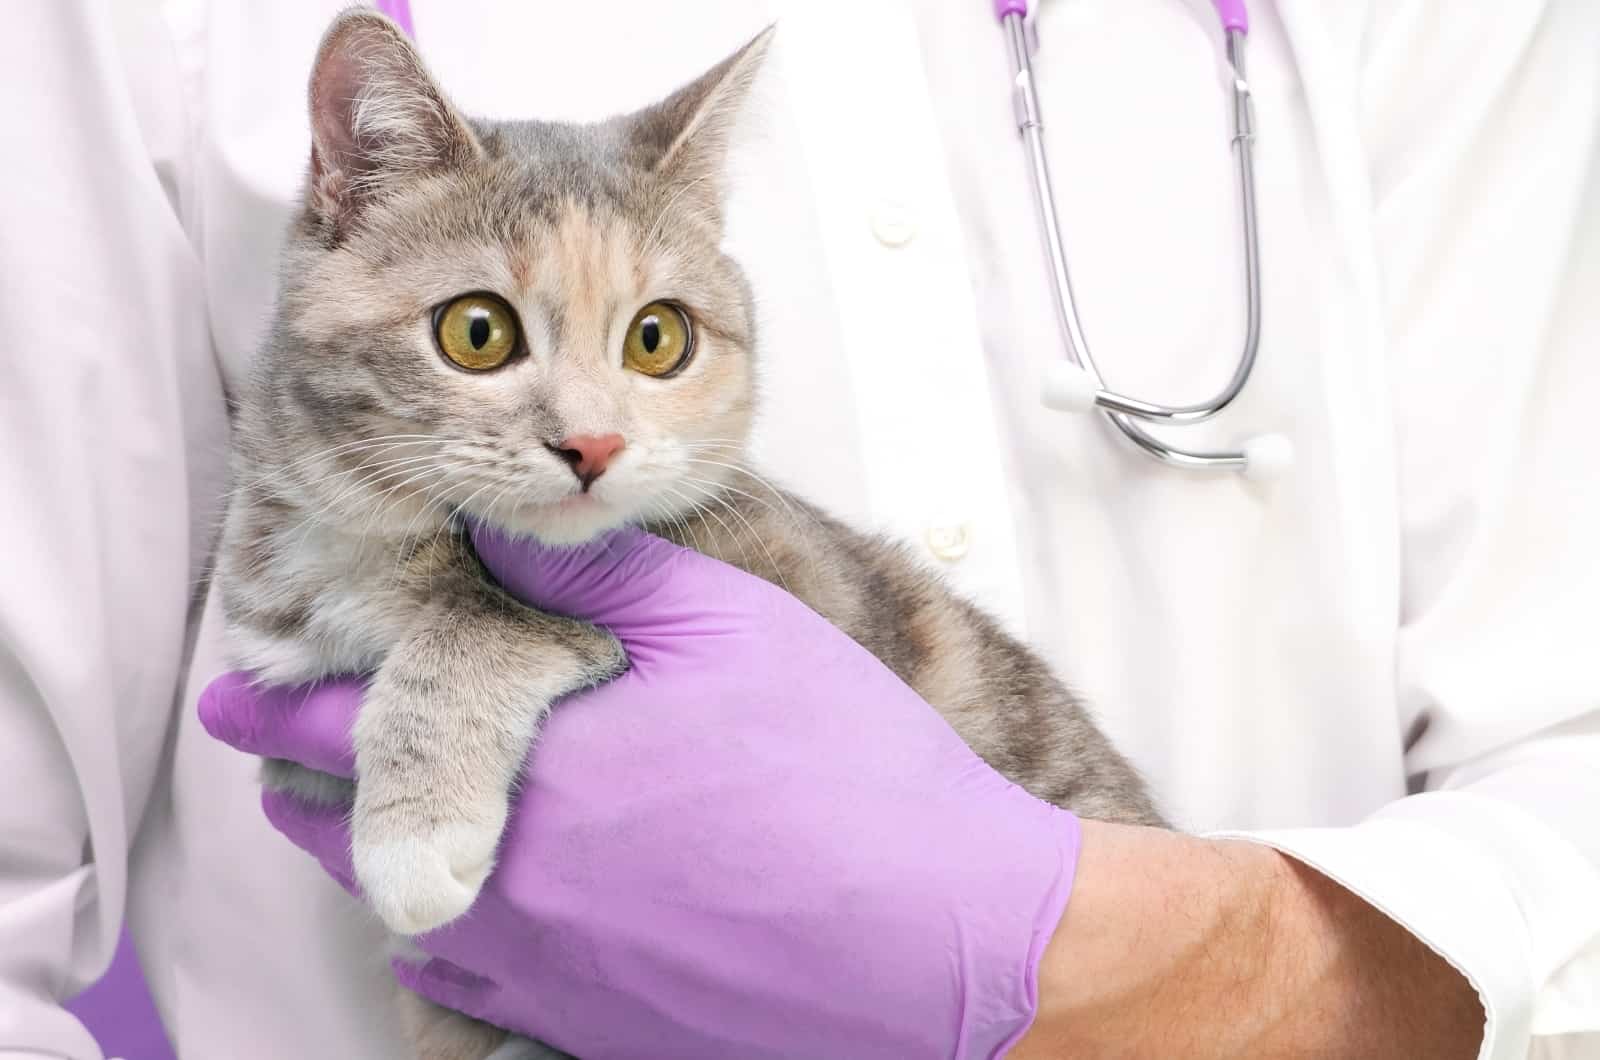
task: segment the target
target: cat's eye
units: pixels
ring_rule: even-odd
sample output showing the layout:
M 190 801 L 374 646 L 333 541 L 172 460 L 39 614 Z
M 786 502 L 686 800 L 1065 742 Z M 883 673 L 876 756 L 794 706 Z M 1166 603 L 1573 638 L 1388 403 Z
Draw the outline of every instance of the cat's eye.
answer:
M 437 344 L 444 355 L 460 367 L 474 371 L 484 371 L 499 367 L 507 361 L 517 349 L 518 329 L 515 315 L 503 301 L 491 295 L 478 293 L 458 297 L 438 311 L 435 324 Z
M 672 302 L 658 301 L 646 305 L 635 314 L 626 333 L 623 353 L 625 366 L 640 373 L 659 378 L 671 375 L 686 365 L 693 351 L 693 333 L 690 321 L 684 310 Z

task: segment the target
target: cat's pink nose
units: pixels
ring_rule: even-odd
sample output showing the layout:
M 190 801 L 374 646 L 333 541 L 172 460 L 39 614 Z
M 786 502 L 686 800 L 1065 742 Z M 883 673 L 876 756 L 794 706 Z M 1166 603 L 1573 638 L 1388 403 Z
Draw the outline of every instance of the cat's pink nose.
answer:
M 621 434 L 612 433 L 601 435 L 582 435 L 570 436 L 559 443 L 555 448 L 560 456 L 567 461 L 583 484 L 585 491 L 605 471 L 610 461 L 624 448 L 625 442 Z

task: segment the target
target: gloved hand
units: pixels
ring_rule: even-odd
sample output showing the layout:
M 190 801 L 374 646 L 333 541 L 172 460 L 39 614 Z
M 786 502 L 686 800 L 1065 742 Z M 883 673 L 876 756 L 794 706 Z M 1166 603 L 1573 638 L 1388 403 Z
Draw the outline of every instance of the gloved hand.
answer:
M 577 549 L 547 549 L 480 530 L 475 538 L 481 557 L 510 593 L 548 611 L 580 616 L 615 630 L 632 664 L 618 680 L 559 703 L 538 742 L 500 849 L 497 867 L 468 915 L 418 940 L 431 961 L 396 966 L 405 985 L 440 1003 L 584 1057 L 989 1057 L 1004 1051 L 1033 1018 L 1036 965 L 1067 903 L 1078 853 L 1078 821 L 1007 782 L 973 754 L 931 707 L 866 651 L 788 594 L 741 571 L 640 532 L 623 530 Z M 329 682 L 315 689 L 251 691 L 243 675 L 228 675 L 208 687 L 199 710 L 209 732 L 245 752 L 286 758 L 348 777 L 353 769 L 348 734 L 362 691 L 358 681 Z M 349 836 L 341 813 L 268 792 L 263 805 L 275 825 L 350 887 Z

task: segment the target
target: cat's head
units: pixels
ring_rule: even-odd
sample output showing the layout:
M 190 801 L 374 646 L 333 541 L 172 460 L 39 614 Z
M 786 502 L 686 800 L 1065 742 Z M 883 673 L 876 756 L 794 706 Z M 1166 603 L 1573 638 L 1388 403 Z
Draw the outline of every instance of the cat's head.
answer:
M 263 355 L 275 456 L 312 503 L 380 532 L 429 529 L 453 509 L 552 542 L 576 542 L 623 522 L 672 517 L 708 497 L 740 461 L 754 403 L 752 301 L 741 270 L 721 249 L 724 157 L 733 120 L 765 52 L 770 30 L 668 98 L 637 113 L 590 125 L 467 120 L 452 106 L 397 27 L 373 12 L 352 11 L 338 18 L 322 42 L 310 83 L 312 158 L 302 211 L 287 248 L 276 326 Z

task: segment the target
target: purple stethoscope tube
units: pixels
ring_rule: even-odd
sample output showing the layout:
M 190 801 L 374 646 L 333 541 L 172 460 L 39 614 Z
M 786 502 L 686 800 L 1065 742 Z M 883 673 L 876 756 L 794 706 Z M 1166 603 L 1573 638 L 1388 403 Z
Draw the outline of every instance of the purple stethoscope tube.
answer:
M 409 0 L 376 0 L 375 5 L 378 11 L 391 19 L 410 37 L 415 38 L 415 31 L 410 9 Z

